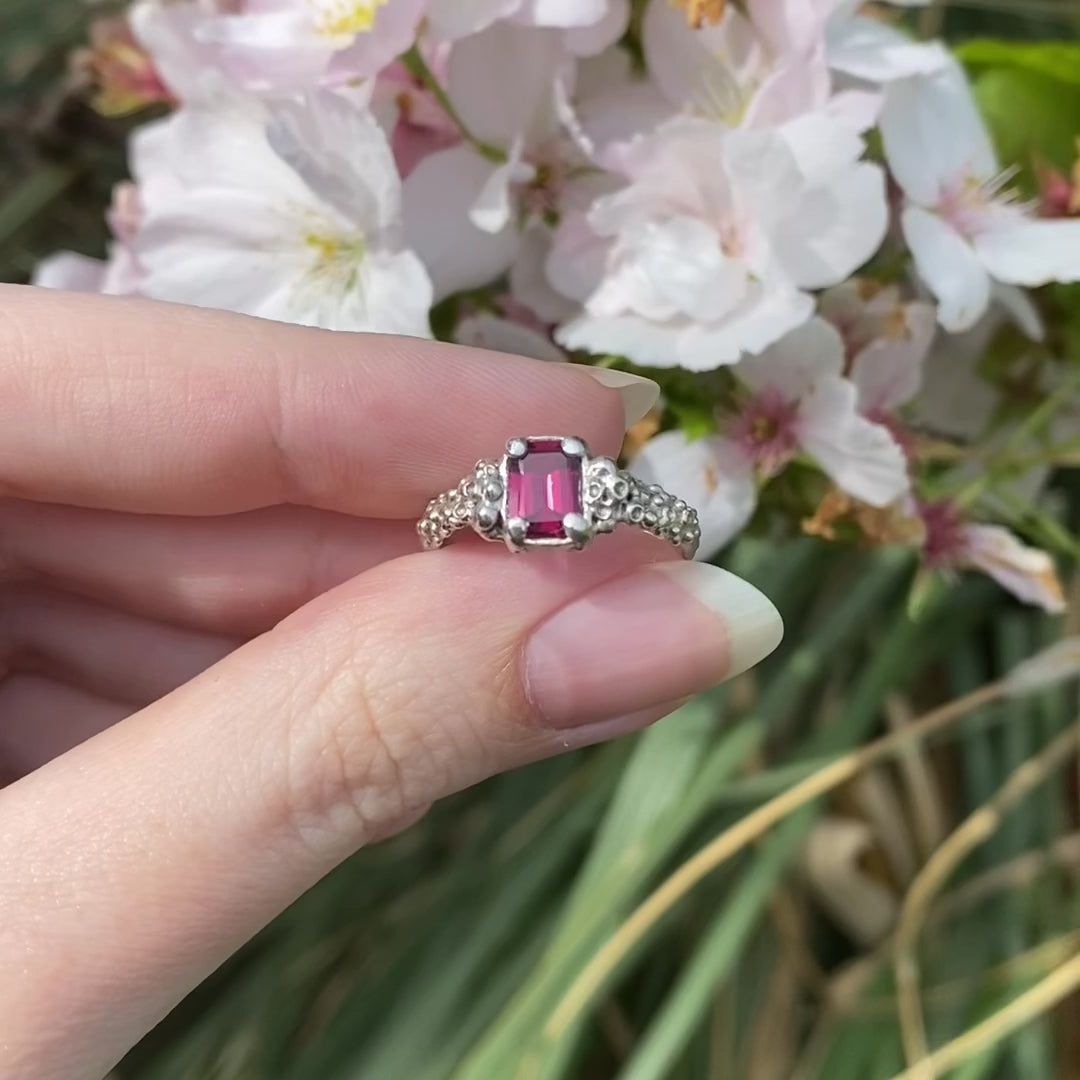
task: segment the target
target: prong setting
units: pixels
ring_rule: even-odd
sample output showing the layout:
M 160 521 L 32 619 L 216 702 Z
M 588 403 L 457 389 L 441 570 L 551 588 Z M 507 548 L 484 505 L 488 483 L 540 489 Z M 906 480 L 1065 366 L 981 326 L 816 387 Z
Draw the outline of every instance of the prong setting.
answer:
M 587 451 L 584 443 L 581 439 L 574 437 L 564 437 L 561 441 L 561 447 L 564 454 L 576 457 L 584 457 Z
M 512 518 L 506 521 L 505 536 L 507 545 L 511 551 L 518 552 L 525 550 L 527 541 L 528 523 L 524 518 Z
M 581 514 L 572 513 L 564 516 L 562 524 L 566 535 L 575 549 L 582 549 L 591 538 L 591 531 L 588 520 Z
M 511 438 L 506 445 L 506 453 L 509 458 L 522 458 L 528 453 L 528 445 L 526 440 L 522 438 Z

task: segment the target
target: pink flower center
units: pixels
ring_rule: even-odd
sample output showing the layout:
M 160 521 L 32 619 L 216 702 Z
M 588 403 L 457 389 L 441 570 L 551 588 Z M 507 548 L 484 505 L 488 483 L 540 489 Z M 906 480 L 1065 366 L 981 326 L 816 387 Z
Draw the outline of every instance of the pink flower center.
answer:
M 515 185 L 517 196 L 524 218 L 536 218 L 553 228 L 558 222 L 559 204 L 570 170 L 565 154 L 567 148 L 562 139 L 554 139 L 526 151 L 523 160 L 534 167 L 534 177 L 527 182 Z
M 794 454 L 798 445 L 797 430 L 798 403 L 790 400 L 775 389 L 766 389 L 748 401 L 741 410 L 732 434 L 735 441 L 749 458 L 769 476 L 778 472 Z
M 958 181 L 948 184 L 942 189 L 937 208 L 940 215 L 960 233 L 969 240 L 1003 223 L 1003 219 L 1026 217 L 1031 209 L 1009 185 L 1018 173 L 1018 167 L 1012 167 L 989 179 L 981 179 L 973 174 L 968 174 Z
M 933 568 L 943 568 L 964 563 L 969 553 L 964 526 L 959 509 L 949 500 L 919 503 L 918 511 L 925 528 L 925 537 L 923 547 L 923 557 L 926 564 Z

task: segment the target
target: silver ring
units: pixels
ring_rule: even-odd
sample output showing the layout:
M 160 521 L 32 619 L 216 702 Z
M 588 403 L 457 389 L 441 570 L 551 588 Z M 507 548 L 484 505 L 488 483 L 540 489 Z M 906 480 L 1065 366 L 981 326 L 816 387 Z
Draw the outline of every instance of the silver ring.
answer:
M 584 548 L 596 534 L 611 532 L 620 524 L 631 524 L 678 547 L 688 560 L 697 552 L 701 534 L 696 510 L 658 486 L 640 481 L 610 458 L 592 456 L 584 440 L 570 436 L 531 436 L 510 439 L 500 460 L 481 460 L 457 487 L 432 499 L 416 527 L 424 550 L 440 549 L 457 530 L 470 527 L 486 540 L 504 542 L 511 551 L 518 552 L 538 548 Z

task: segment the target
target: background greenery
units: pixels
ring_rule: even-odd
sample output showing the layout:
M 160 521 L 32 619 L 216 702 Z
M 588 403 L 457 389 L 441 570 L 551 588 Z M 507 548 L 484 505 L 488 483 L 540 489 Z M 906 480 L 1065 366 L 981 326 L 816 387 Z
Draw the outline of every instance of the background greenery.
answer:
M 1038 989 L 1080 956 L 1080 842 L 1074 750 L 1075 692 L 1062 688 L 1028 699 L 997 699 L 984 688 L 1042 645 L 1076 629 L 1018 607 L 981 579 L 928 597 L 915 621 L 907 615 L 914 568 L 902 552 L 852 553 L 802 537 L 743 540 L 725 561 L 773 596 L 788 624 L 787 645 L 756 672 L 689 706 L 640 737 L 517 772 L 447 801 L 401 837 L 359 854 L 290 909 L 174 1012 L 116 1070 L 123 1080 L 661 1080 L 888 1080 L 904 1068 L 899 1012 L 917 1003 L 932 1047 L 972 1032 L 947 1075 L 966 1080 L 1065 1080 L 1080 1076 L 1080 1008 L 1075 997 L 1056 1003 Z M 105 239 L 102 217 L 112 183 L 123 176 L 124 122 L 103 120 L 90 110 L 68 75 L 69 50 L 85 41 L 88 18 L 109 8 L 73 0 L 4 0 L 0 10 L 0 280 L 25 281 L 38 257 L 62 246 L 100 255 Z M 1031 162 L 1034 152 L 1067 167 L 1080 126 L 1080 5 L 1072 0 L 972 0 L 915 14 L 924 29 L 963 42 L 982 102 L 1009 157 Z M 843 908 L 852 869 L 904 904 L 900 930 L 877 943 L 851 936 L 843 911 L 830 913 L 820 887 L 832 875 Z M 929 711 L 933 731 L 831 791 L 811 787 L 800 805 L 784 792 Z M 853 866 L 821 870 L 807 842 L 825 817 L 859 823 L 869 840 Z M 1080 519 L 1076 477 L 1055 479 L 1059 527 L 1075 537 Z M 986 840 L 967 849 L 961 824 L 981 810 L 1002 809 Z M 1035 757 L 1035 790 L 1014 793 L 1018 767 Z M 932 711 L 975 690 L 982 707 Z M 1024 50 L 1021 42 L 1052 38 L 1066 51 Z M 1032 1005 L 1008 1023 L 1015 1001 Z

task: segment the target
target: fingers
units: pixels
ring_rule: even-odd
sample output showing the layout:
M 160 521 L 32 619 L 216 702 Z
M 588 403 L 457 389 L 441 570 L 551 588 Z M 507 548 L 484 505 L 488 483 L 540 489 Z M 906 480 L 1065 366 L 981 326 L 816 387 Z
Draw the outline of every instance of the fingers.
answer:
M 17 674 L 0 682 L 0 788 L 29 773 L 78 744 L 118 722 L 133 711 L 132 706 L 103 698 L 79 688 L 39 675 Z M 3 843 L 4 823 L 0 816 L 0 847 L 9 861 L 13 856 Z M 10 864 L 0 860 L 0 869 L 7 873 Z M 0 952 L 3 951 L 3 936 L 0 932 Z M 3 902 L 3 889 L 0 885 L 0 906 Z
M 478 546 L 395 559 L 326 594 L 164 699 L 0 793 L 0 861 L 14 869 L 0 880 L 0 924 L 9 928 L 0 965 L 21 974 L 0 986 L 0 1065 L 15 1075 L 90 1077 L 99 1074 L 221 959 L 349 852 L 412 819 L 434 800 L 499 770 L 646 723 L 672 700 L 696 692 L 764 655 L 779 640 L 779 618 L 759 592 L 719 570 L 695 564 L 647 563 L 660 550 L 649 537 L 625 536 L 576 555 L 515 559 Z M 32 843 L 37 853 L 32 869 L 14 855 Z M 27 923 L 44 905 L 53 913 L 47 924 Z
M 9 499 L 0 501 L 0 561 L 9 580 L 43 583 L 88 596 L 134 613 L 200 630 L 249 637 L 264 631 L 315 596 L 384 561 L 418 550 L 418 539 L 412 523 L 372 520 L 302 507 L 274 507 L 217 517 L 146 516 Z
M 617 451 L 626 419 L 645 414 L 658 392 L 653 384 L 617 373 L 528 360 L 410 338 L 325 332 L 224 313 L 138 300 L 67 294 L 0 285 L 0 495 L 148 513 L 217 514 L 293 502 L 370 517 L 415 517 L 431 496 L 455 484 L 477 459 L 499 454 L 506 437 L 551 429 L 585 437 L 599 453 Z M 601 386 L 596 378 L 622 383 L 621 391 Z
M 0 604 L 0 780 L 3 785 L 35 769 L 99 731 L 176 688 L 227 655 L 239 642 L 215 635 L 201 634 L 121 613 L 83 600 L 39 590 L 8 588 Z
M 78 687 L 98 696 L 139 708 L 167 694 L 224 657 L 240 644 L 237 639 L 199 633 L 127 614 L 74 597 L 32 589 L 8 589 L 0 601 L 0 671 L 34 673 Z

